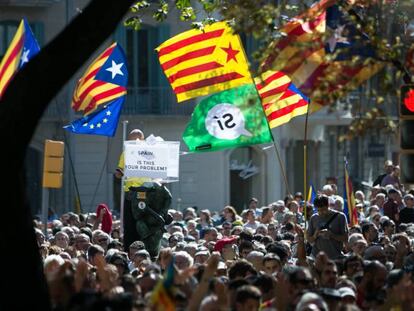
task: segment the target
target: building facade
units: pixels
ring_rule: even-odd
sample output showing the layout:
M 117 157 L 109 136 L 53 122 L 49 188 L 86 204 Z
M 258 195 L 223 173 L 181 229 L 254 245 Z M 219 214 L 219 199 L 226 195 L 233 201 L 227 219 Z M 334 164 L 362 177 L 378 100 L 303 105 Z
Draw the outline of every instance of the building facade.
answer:
M 111 41 L 118 41 L 127 54 L 129 75 L 128 95 L 117 132 L 113 138 L 87 135 L 77 135 L 64 131 L 62 127 L 78 117 L 70 108 L 70 101 L 76 80 L 82 75 L 85 67 L 80 70 L 50 104 L 33 137 L 27 156 L 27 190 L 33 213 L 39 215 L 42 201 L 41 181 L 44 139 L 64 140 L 66 144 L 64 188 L 50 190 L 49 206 L 59 213 L 80 209 L 84 212 L 95 211 L 97 204 L 105 202 L 115 209 L 119 200 L 119 188 L 114 182 L 113 174 L 122 150 L 122 135 L 124 124 L 127 129 L 140 128 L 148 135 L 153 134 L 172 141 L 181 141 L 180 170 L 180 181 L 168 185 L 173 195 L 173 208 L 182 209 L 188 206 L 197 206 L 201 209 L 220 210 L 226 205 L 232 205 L 242 211 L 250 197 L 257 197 L 261 206 L 284 197 L 289 192 L 304 191 L 304 164 L 303 155 L 305 117 L 300 117 L 285 125 L 273 130 L 275 144 L 260 145 L 214 152 L 188 154 L 181 137 L 197 101 L 190 101 L 177 104 L 173 93 L 161 70 L 154 49 L 168 38 L 189 28 L 172 14 L 162 25 L 150 20 L 145 20 L 143 29 L 136 32 L 120 25 L 96 55 L 109 45 Z M 338 142 L 338 138 L 344 133 L 352 120 L 351 111 L 340 110 L 334 113 L 320 112 L 310 115 L 307 137 L 307 182 L 319 188 L 330 178 L 336 179 L 342 195 L 343 159 L 346 155 L 351 163 L 351 177 L 359 183 L 372 180 L 381 169 L 385 158 L 392 158 L 395 153 L 393 136 L 375 132 L 351 142 Z M 0 54 L 3 55 L 17 28 L 19 22 L 24 16 L 28 20 L 40 45 L 44 46 L 69 23 L 73 16 L 81 12 L 87 1 L 64 0 L 14 0 L 0 1 Z M 244 44 L 249 55 L 255 47 L 255 42 L 244 37 Z M 370 100 L 362 96 L 363 92 L 356 92 L 352 95 L 359 101 Z M 287 187 L 280 167 L 285 170 L 288 183 Z

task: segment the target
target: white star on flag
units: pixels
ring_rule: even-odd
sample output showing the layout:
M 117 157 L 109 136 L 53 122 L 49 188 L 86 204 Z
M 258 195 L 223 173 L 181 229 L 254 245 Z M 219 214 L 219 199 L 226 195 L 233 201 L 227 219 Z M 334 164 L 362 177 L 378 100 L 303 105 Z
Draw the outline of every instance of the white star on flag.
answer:
M 337 43 L 345 43 L 349 44 L 350 43 L 346 40 L 349 38 L 343 36 L 343 34 L 342 34 L 345 29 L 345 25 L 341 25 L 343 26 L 340 26 L 336 29 L 335 30 L 333 34 L 328 40 L 328 41 L 330 52 L 334 52 L 334 51 L 336 47 Z
M 101 123 L 98 123 L 97 126 L 97 128 L 101 128 Z
M 110 116 L 111 115 L 111 111 L 108 110 L 106 113 L 107 116 Z
M 107 117 L 106 119 L 105 117 L 103 120 L 103 123 L 107 123 L 108 121 Z
M 23 52 L 21 56 L 21 65 L 22 65 L 28 62 L 29 60 L 28 55 L 29 57 L 30 51 L 31 50 L 23 50 Z
M 124 74 L 121 70 L 120 68 L 122 67 L 124 63 L 116 64 L 115 61 L 112 60 L 112 66 L 106 69 L 106 71 L 108 71 L 112 73 L 112 79 L 114 79 L 118 73 L 119 74 L 122 76 L 124 76 Z
M 90 126 L 90 129 L 93 129 L 94 127 L 94 125 L 92 123 Z

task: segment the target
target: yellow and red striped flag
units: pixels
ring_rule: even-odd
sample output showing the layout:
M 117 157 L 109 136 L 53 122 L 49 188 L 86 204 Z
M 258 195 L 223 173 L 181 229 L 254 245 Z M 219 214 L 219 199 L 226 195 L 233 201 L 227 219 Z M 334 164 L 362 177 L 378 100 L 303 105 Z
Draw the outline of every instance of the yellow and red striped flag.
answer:
M 100 108 L 99 106 L 126 95 L 127 91 L 128 74 L 125 54 L 119 44 L 114 43 L 98 56 L 88 68 L 82 77 L 78 81 L 72 100 L 72 109 L 77 112 L 83 111 L 84 115 L 88 115 Z
M 0 96 L 1 98 L 10 82 L 19 69 L 23 67 L 27 62 L 41 50 L 33 34 L 27 21 L 24 18 L 20 23 L 17 29 L 16 33 L 9 46 L 0 64 Z
M 150 302 L 151 310 L 156 311 L 174 311 L 177 309 L 175 300 L 174 295 L 175 288 L 173 282 L 174 284 L 174 277 L 175 273 L 174 260 L 172 260 L 168 266 L 164 276 L 164 279 L 160 279 L 155 286 L 155 287 L 150 298 Z
M 278 71 L 268 71 L 255 78 L 255 84 L 262 101 L 263 108 L 269 124 L 270 129 L 289 122 L 292 118 L 306 113 L 309 105 L 309 101 L 295 86 L 289 77 L 282 72 Z
M 316 111 L 323 106 L 331 104 L 333 100 L 339 98 L 365 81 L 382 69 L 385 63 L 375 60 L 374 51 L 367 36 L 358 30 L 352 22 L 352 18 L 347 18 L 347 12 L 339 9 L 336 0 L 321 0 L 302 14 L 294 18 L 282 27 L 281 32 L 285 34 L 281 39 L 272 43 L 271 48 L 273 52 L 261 66 L 261 70 L 279 70 L 288 75 L 299 89 L 312 100 L 312 110 Z
M 348 172 L 348 163 L 346 159 L 345 160 L 345 173 L 344 180 L 345 178 L 344 191 L 345 189 L 344 213 L 347 218 L 349 226 L 351 226 L 358 225 L 359 221 L 358 220 L 358 214 L 357 212 L 355 198 L 353 190 L 352 182 Z
M 173 37 L 169 39 L 156 48 L 161 66 L 169 81 L 177 97 L 177 101 L 181 102 L 195 97 L 202 96 L 218 92 L 253 82 L 248 65 L 248 61 L 238 35 L 234 34 L 232 29 L 228 26 L 226 22 L 219 22 L 206 26 L 204 31 L 198 30 L 190 30 Z

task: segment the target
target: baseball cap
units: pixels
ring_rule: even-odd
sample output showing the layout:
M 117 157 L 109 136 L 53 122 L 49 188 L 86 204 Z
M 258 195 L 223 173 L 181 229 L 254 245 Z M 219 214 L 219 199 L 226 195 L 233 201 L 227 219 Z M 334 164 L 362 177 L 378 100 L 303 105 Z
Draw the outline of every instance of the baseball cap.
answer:
M 349 296 L 354 297 L 352 298 L 356 298 L 355 291 L 348 287 L 342 287 L 338 289 L 339 292 L 342 298 Z
M 237 237 L 236 236 L 232 236 L 230 237 L 226 237 L 217 241 L 214 247 L 214 251 L 218 251 L 221 252 L 225 245 L 235 243 L 237 241 Z

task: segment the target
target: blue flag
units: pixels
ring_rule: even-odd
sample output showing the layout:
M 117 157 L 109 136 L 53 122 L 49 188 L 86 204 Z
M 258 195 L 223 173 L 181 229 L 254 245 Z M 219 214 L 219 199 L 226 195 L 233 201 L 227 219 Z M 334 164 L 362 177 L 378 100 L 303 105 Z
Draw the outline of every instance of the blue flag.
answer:
M 335 59 L 337 61 L 351 60 L 355 55 L 365 58 L 375 58 L 376 54 L 368 36 L 368 35 L 359 30 L 349 16 L 347 11 L 338 5 L 334 5 L 327 8 L 326 22 L 327 30 L 332 33 L 325 46 L 325 51 L 328 53 L 337 53 Z
M 24 26 L 24 41 L 22 53 L 20 59 L 19 66 L 19 70 L 24 65 L 34 56 L 39 53 L 40 49 L 40 48 L 27 21 L 26 19 L 23 20 Z
M 105 104 L 101 110 L 98 110 L 88 115 L 74 121 L 68 125 L 64 126 L 64 129 L 77 134 L 86 134 L 95 135 L 110 136 L 114 136 L 117 128 L 119 118 L 121 114 L 121 110 L 126 96 L 122 96 L 107 104 Z
M 34 56 L 40 51 L 39 47 L 27 21 L 24 18 L 20 23 L 15 34 L 0 63 L 0 97 L 2 97 L 8 85 L 18 71 Z

